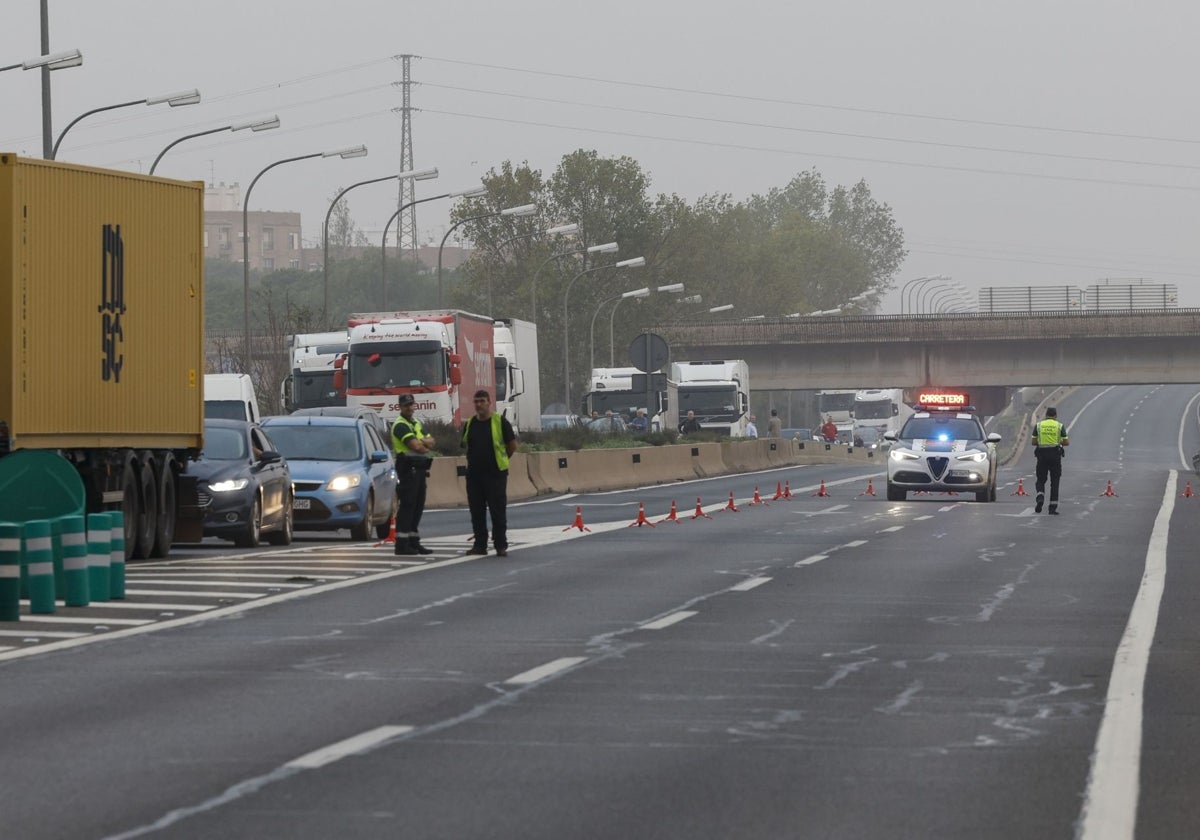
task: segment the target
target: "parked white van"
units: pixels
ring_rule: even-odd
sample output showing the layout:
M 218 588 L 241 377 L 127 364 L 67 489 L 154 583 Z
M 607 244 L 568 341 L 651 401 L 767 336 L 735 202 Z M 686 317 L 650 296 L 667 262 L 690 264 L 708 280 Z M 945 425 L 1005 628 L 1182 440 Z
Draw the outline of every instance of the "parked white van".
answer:
M 205 417 L 211 419 L 228 419 L 258 422 L 261 418 L 252 381 L 248 374 L 205 374 L 204 379 L 204 401 Z

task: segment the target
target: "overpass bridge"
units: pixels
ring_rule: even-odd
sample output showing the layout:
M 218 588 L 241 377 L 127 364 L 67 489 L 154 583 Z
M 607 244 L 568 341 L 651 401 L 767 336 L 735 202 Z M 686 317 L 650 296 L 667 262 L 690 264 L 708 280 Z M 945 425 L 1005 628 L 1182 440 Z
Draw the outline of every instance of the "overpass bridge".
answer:
M 1027 386 L 1200 383 L 1200 309 L 1120 311 L 849 316 L 761 319 L 663 325 L 647 328 L 668 340 L 672 359 L 746 359 L 755 390 L 944 386 L 980 390 L 985 386 Z

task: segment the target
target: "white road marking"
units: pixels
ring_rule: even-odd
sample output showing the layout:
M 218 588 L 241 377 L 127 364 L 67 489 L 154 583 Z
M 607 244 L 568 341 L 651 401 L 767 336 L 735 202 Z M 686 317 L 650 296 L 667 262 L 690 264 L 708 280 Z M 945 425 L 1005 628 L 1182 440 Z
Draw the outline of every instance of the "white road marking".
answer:
M 697 611 L 679 611 L 656 620 L 640 625 L 640 629 L 645 629 L 656 630 L 665 628 L 687 619 L 697 614 Z
M 1169 474 L 1164 495 L 1148 545 L 1144 574 L 1123 635 L 1116 652 L 1103 715 L 1097 738 L 1077 835 L 1080 840 L 1132 840 L 1135 831 L 1139 792 L 1139 770 L 1143 723 L 1143 696 L 1146 674 L 1166 579 L 1168 534 L 1176 496 L 1177 471 L 1171 470 Z
M 586 657 L 564 657 L 544 664 L 516 675 L 505 680 L 505 684 L 525 685 L 537 682 L 547 677 L 561 672 L 575 666 L 582 662 L 586 661 Z
M 867 544 L 868 540 L 854 540 L 837 547 L 840 548 L 852 548 L 859 547 L 863 545 Z
M 747 579 L 731 587 L 730 591 L 748 591 L 769 582 L 773 578 L 760 576 Z
M 948 505 L 938 508 L 939 512 L 945 512 L 953 510 L 957 505 Z
M 821 561 L 828 558 L 828 555 L 824 554 L 817 554 L 795 563 L 794 566 L 797 567 L 805 565 L 810 565 Z
M 170 582 L 175 582 L 175 576 L 192 577 L 203 576 L 207 578 L 246 578 L 276 580 L 284 580 L 288 577 L 295 576 L 318 578 L 328 580 L 342 580 L 349 579 L 352 575 L 332 575 L 324 573 L 330 570 L 328 566 L 324 569 L 302 570 L 289 570 L 293 573 L 289 575 L 277 573 L 250 573 L 239 571 L 224 571 L 205 569 L 188 570 L 180 568 L 170 576 Z M 264 585 L 253 581 L 247 581 L 247 585 Z M 226 582 L 221 582 L 214 585 L 231 585 Z M 285 584 L 290 587 L 304 584 Z M 145 581 L 148 580 L 137 576 L 137 580 Z
M 897 526 L 892 526 L 881 530 L 877 533 L 884 533 L 895 532 L 903 530 L 904 526 L 899 525 Z
M 322 767 L 343 758 L 357 754 L 390 739 L 413 730 L 412 726 L 382 726 L 303 755 L 286 763 L 285 767 L 304 769 L 314 769 Z
M 202 611 L 212 609 L 212 605 L 189 605 L 166 603 L 132 603 L 124 601 L 111 601 L 107 602 L 91 602 L 86 609 L 97 608 L 139 610 L 166 610 L 189 611 Z
M 11 646 L 0 646 L 0 652 L 2 652 L 15 649 Z
M 129 577 L 129 582 L 135 582 L 139 585 L 147 584 L 191 586 L 242 586 L 247 587 L 260 586 L 270 588 L 284 588 L 288 589 L 305 588 L 311 584 L 265 583 L 258 583 L 251 581 L 235 581 L 189 580 L 178 579 L 173 576 L 162 578 L 146 578 L 139 575 L 133 575 Z M 201 572 L 196 572 L 195 575 L 201 575 Z
M 376 565 L 355 567 L 341 565 L 334 560 L 321 566 L 299 565 L 271 565 L 211 564 L 193 561 L 186 564 L 170 567 L 174 570 L 186 568 L 205 573 L 224 571 L 278 571 L 301 572 L 318 572 L 322 573 L 330 571 L 343 572 L 369 572 L 390 566 L 390 561 L 379 561 Z
M 214 591 L 193 591 L 126 589 L 126 595 L 132 595 L 185 597 L 214 597 L 234 599 L 256 599 L 265 597 L 268 593 L 257 593 Z
M 22 622 L 45 624 L 80 624 L 137 626 L 153 623 L 155 619 L 126 619 L 102 617 L 83 617 L 35 614 L 22 616 Z
M 90 635 L 85 633 L 59 631 L 9 630 L 0 630 L 0 637 L 41 638 L 72 639 Z
M 913 518 L 915 522 L 916 521 L 922 521 L 932 519 L 934 515 L 927 515 L 929 514 Z

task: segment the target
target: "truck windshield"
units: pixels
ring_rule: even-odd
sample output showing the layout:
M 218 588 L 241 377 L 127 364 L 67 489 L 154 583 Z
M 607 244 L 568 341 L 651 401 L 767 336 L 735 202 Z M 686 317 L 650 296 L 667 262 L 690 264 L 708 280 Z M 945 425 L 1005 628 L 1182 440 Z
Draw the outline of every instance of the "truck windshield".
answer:
M 678 391 L 678 410 L 681 417 L 686 416 L 687 411 L 694 411 L 699 420 L 733 420 L 738 418 L 738 394 L 731 385 L 705 388 L 691 387 L 680 387 Z
M 855 417 L 860 420 L 867 419 L 889 419 L 893 417 L 892 404 L 891 400 L 874 400 L 872 401 L 857 401 L 854 406 L 855 413 Z
M 444 355 L 439 349 L 407 353 L 398 353 L 391 351 L 356 354 L 350 356 L 350 384 L 354 389 L 388 389 L 443 386 L 446 382 Z
M 823 415 L 829 412 L 844 411 L 852 411 L 855 407 L 855 396 L 853 392 L 848 393 L 826 393 L 818 394 L 818 408 L 821 414 Z
M 589 418 L 594 410 L 603 416 L 607 411 L 626 416 L 636 413 L 636 408 L 645 407 L 645 393 L 635 394 L 630 391 L 599 391 L 586 394 L 582 406 L 582 415 Z
M 334 372 L 330 370 L 311 373 L 298 374 L 294 378 L 294 385 L 293 406 L 297 409 L 342 405 L 346 402 L 335 390 L 333 382 Z

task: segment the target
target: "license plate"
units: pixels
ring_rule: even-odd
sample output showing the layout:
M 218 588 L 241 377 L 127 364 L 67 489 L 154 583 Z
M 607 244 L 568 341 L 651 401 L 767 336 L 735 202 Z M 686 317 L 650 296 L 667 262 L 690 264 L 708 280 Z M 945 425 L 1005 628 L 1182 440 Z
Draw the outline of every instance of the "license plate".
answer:
M 311 500 L 307 498 L 293 498 L 293 509 L 306 510 L 311 509 Z

